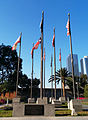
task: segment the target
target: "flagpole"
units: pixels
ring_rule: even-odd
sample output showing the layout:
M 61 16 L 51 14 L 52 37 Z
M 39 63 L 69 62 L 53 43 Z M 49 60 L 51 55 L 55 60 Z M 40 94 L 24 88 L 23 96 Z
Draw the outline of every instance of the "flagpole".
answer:
M 53 80 L 51 77 L 51 97 L 53 98 Z M 51 56 L 51 76 L 52 78 L 53 73 L 52 68 L 52 54 Z
M 61 82 L 61 98 L 63 96 L 62 93 L 62 72 L 61 74 L 62 70 L 62 64 L 60 59 L 60 70 Z M 61 47 L 60 49 L 60 55 L 61 53 Z
M 42 15 L 41 28 L 41 81 L 40 94 L 40 98 L 43 98 L 43 27 L 44 15 L 44 11 L 42 11 Z
M 71 34 L 71 30 L 70 32 L 70 45 L 71 55 L 71 59 L 72 69 L 72 73 L 73 85 L 73 90 L 74 100 L 75 98 L 75 86 L 74 73 L 74 69 L 73 62 L 73 58 L 72 45 Z M 70 22 L 70 14 L 68 14 L 69 20 Z
M 45 96 L 45 57 L 44 59 L 44 98 Z M 45 53 L 45 47 L 44 49 L 44 55 Z
M 33 59 L 34 55 L 34 51 L 33 49 L 32 58 L 32 74 L 31 85 L 31 99 L 32 97 L 32 88 L 33 76 Z M 34 44 L 33 42 L 33 46 L 34 48 Z
M 55 98 L 56 100 L 56 65 L 55 52 L 55 44 L 54 46 L 54 75 L 55 87 L 55 92 L 54 90 L 55 94 L 54 92 Z M 55 33 L 55 27 L 54 29 L 54 35 Z
M 19 73 L 19 66 L 20 60 L 21 48 L 21 40 L 20 40 L 19 53 L 18 60 L 18 64 L 17 75 L 16 88 L 16 98 L 18 95 L 18 85 Z M 22 36 L 22 33 L 20 33 L 20 36 Z M 20 37 L 20 39 L 21 39 L 21 38 Z

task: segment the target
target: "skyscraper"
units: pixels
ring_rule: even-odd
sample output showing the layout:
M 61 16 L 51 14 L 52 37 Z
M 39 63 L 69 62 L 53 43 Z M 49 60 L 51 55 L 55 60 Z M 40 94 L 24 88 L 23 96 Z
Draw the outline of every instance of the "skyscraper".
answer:
M 74 72 L 74 76 L 79 76 L 79 72 L 78 59 L 78 55 L 77 54 L 73 54 L 73 60 Z M 72 70 L 71 57 L 71 53 L 67 58 L 67 68 L 68 72 L 71 72 L 72 74 Z
M 80 61 L 81 67 L 81 74 L 86 74 L 88 77 L 88 56 L 84 56 Z

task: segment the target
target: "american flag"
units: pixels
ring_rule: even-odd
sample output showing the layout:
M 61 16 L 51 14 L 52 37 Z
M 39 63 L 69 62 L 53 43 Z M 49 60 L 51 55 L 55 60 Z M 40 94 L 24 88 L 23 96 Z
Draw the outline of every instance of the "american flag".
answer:
M 67 29 L 67 36 L 69 36 L 71 34 L 70 29 L 70 20 L 68 19 L 66 27 Z

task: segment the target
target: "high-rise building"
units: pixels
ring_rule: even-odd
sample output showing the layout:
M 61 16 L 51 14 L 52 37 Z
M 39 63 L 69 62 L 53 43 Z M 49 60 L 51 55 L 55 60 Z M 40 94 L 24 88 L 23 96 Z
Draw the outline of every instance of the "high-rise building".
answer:
M 74 72 L 74 76 L 79 76 L 79 72 L 78 59 L 78 55 L 77 54 L 73 54 L 73 60 Z M 71 57 L 71 53 L 67 58 L 67 68 L 68 72 L 71 72 L 72 74 L 72 70 Z
M 88 56 L 84 56 L 80 61 L 81 67 L 81 74 L 86 74 L 88 77 Z

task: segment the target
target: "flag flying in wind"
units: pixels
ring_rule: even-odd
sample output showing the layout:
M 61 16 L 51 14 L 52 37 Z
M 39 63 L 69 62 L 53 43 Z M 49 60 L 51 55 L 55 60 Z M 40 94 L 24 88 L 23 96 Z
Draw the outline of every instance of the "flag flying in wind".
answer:
M 34 46 L 31 51 L 31 54 L 33 58 L 33 50 L 38 48 L 38 47 L 41 42 L 41 36 L 40 38 Z
M 70 26 L 70 21 L 68 17 L 67 26 L 66 24 L 67 32 L 67 36 L 71 35 Z
M 54 33 L 52 42 L 52 46 L 55 47 L 55 33 Z
M 21 35 L 20 35 L 12 47 L 12 50 L 16 50 L 18 42 L 19 43 L 21 43 Z
M 59 60 L 61 63 L 61 50 L 60 48 Z

